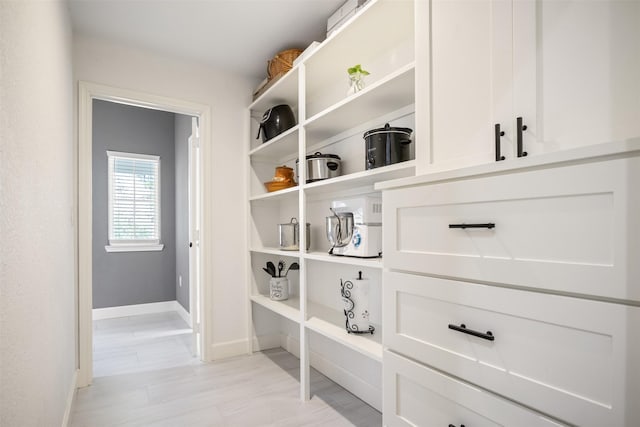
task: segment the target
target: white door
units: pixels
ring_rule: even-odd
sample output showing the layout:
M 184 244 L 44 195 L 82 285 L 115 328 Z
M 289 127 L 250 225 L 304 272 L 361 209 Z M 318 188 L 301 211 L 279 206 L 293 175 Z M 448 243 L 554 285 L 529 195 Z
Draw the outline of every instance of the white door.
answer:
M 640 137 L 640 2 L 623 0 L 588 1 L 578 0 L 547 1 L 533 0 L 521 0 L 513 3 L 514 63 L 514 119 L 521 116 L 527 128 L 523 133 L 523 149 L 531 154 Z
M 512 44 L 511 24 L 512 20 L 512 4 L 510 0 L 432 0 L 431 42 L 432 60 L 431 66 L 432 120 L 432 161 L 438 168 L 455 168 L 475 164 L 496 161 L 495 125 L 500 125 L 500 131 L 505 133 L 500 138 L 501 157 L 512 158 L 514 135 L 510 118 L 512 114 L 512 74 L 511 70 Z
M 192 133 L 188 140 L 189 146 L 189 248 L 189 274 L 190 278 L 189 289 L 189 301 L 191 320 L 193 331 L 192 350 L 195 356 L 201 354 L 200 341 L 201 322 L 200 313 L 200 230 L 200 184 L 199 180 L 200 174 L 200 141 L 198 125 L 198 118 L 192 117 Z

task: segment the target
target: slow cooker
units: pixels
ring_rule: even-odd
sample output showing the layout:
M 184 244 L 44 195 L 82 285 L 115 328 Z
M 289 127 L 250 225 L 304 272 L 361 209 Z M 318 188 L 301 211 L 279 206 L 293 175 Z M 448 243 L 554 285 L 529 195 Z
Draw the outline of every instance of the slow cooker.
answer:
M 366 169 L 370 169 L 406 161 L 411 159 L 411 141 L 412 128 L 392 127 L 387 123 L 384 128 L 373 129 L 365 132 L 363 137 L 366 144 L 365 157 L 365 163 Z
M 317 152 L 306 156 L 307 183 L 326 179 L 336 177 L 341 175 L 341 160 L 339 156 L 334 154 L 325 154 Z M 298 176 L 298 166 L 299 160 L 296 160 L 296 178 L 298 182 L 300 182 Z

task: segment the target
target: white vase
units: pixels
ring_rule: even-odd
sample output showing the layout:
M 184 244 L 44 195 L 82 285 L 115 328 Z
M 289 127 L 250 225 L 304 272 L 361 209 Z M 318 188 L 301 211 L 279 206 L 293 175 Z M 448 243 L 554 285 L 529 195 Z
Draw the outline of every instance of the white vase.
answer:
M 276 301 L 287 300 L 289 296 L 289 283 L 288 278 L 284 277 L 272 277 L 269 282 L 270 294 L 270 299 Z
M 351 95 L 356 93 L 360 91 L 364 88 L 364 75 L 361 73 L 354 73 L 349 75 L 349 83 L 350 85 L 346 95 Z

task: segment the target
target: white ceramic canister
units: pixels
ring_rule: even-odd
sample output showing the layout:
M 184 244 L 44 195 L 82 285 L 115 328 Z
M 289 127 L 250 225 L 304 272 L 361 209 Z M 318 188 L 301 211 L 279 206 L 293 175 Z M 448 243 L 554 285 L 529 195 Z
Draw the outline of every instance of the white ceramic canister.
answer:
M 287 300 L 289 296 L 289 281 L 287 277 L 272 277 L 269 282 L 270 294 L 270 299 L 277 301 Z
M 360 270 L 358 278 L 344 281 L 341 280 L 341 294 L 344 305 L 344 311 L 346 318 L 346 328 L 349 333 L 373 333 L 375 328 L 370 324 L 369 317 L 369 279 L 362 278 L 362 273 Z

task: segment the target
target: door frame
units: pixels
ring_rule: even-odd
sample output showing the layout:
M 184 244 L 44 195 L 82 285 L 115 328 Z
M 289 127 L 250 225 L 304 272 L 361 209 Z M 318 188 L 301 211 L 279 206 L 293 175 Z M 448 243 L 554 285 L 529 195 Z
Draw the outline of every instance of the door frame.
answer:
M 211 110 L 208 105 L 98 84 L 80 80 L 78 88 L 78 175 L 78 239 L 77 244 L 78 252 L 78 376 L 77 387 L 89 386 L 93 378 L 92 272 L 92 160 L 93 100 L 96 99 L 199 117 L 200 151 L 199 177 L 201 185 L 199 189 L 200 209 L 200 244 L 197 248 L 201 260 L 206 259 L 211 250 L 212 220 L 211 222 L 212 190 L 206 183 L 210 183 L 211 166 L 213 162 L 210 130 Z M 210 305 L 212 271 L 209 263 L 201 262 L 199 268 L 200 283 L 195 285 L 200 289 L 199 311 L 201 315 L 199 342 L 201 361 L 211 361 L 211 339 L 208 332 L 211 326 Z M 190 279 L 190 287 L 195 284 Z

